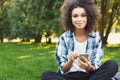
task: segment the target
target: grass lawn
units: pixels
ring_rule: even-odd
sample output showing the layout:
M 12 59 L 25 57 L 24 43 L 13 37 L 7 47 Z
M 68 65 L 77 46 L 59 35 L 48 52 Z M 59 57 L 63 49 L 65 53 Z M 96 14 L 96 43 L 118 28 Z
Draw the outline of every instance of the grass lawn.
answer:
M 57 71 L 57 66 L 55 60 L 54 54 L 55 50 L 55 44 L 48 45 L 41 43 L 43 44 L 37 44 L 21 43 L 0 43 L 0 80 L 39 80 L 41 73 L 46 70 Z M 120 61 L 120 54 L 119 56 L 120 50 L 120 45 L 113 45 L 111 46 L 109 45 L 104 48 L 105 50 L 105 56 L 103 60 L 103 63 L 105 60 L 112 59 L 118 62 Z M 120 62 L 119 65 L 120 67 Z

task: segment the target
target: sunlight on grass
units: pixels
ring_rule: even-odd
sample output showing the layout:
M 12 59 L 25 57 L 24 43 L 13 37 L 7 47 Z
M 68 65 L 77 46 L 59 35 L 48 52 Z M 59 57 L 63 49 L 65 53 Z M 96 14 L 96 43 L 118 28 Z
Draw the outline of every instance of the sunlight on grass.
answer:
M 21 42 L 23 43 L 19 43 L 22 44 L 31 44 L 33 42 Z
M 26 55 L 17 57 L 19 59 L 24 59 L 32 57 L 29 55 Z
M 119 47 L 120 45 L 120 44 L 108 44 L 105 46 L 110 47 Z

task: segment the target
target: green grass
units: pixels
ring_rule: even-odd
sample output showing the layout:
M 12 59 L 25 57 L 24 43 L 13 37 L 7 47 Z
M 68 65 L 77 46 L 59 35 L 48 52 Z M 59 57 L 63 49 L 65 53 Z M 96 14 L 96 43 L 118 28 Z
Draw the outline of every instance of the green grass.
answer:
M 104 47 L 104 53 L 103 62 L 107 60 L 111 59 L 117 62 L 119 66 L 119 72 L 120 70 L 120 44 L 115 44 L 117 45 L 108 45 Z
M 57 71 L 57 66 L 56 64 L 54 55 L 55 51 L 55 44 L 47 45 L 43 43 L 41 44 L 37 44 L 21 43 L 0 43 L 0 80 L 39 80 L 41 73 L 46 70 Z M 105 60 L 112 59 L 118 62 L 120 61 L 120 54 L 119 56 L 120 49 L 120 45 L 118 46 L 106 46 L 105 49 L 105 56 L 103 60 L 103 63 Z M 120 64 L 119 65 L 120 67 Z

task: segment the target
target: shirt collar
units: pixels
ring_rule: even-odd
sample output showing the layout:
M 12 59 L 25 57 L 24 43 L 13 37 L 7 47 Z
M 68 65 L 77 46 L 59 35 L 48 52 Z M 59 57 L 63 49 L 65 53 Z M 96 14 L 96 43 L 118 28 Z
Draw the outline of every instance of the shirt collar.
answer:
M 88 37 L 96 37 L 96 34 L 93 30 L 92 32 L 88 34 Z
M 75 35 L 73 31 L 72 30 L 68 30 L 66 36 L 71 37 L 73 37 Z M 96 35 L 94 31 L 93 31 L 87 35 L 89 36 L 87 37 L 95 37 Z
M 74 32 L 72 30 L 68 30 L 66 36 L 71 37 L 75 36 L 74 35 Z

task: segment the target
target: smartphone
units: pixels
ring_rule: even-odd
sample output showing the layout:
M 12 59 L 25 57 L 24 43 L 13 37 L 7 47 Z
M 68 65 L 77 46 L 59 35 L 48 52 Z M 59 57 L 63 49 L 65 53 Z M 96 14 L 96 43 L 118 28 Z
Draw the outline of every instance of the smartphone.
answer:
M 87 58 L 88 58 L 88 54 L 87 53 L 83 53 L 79 55 L 80 57 L 83 56 Z

